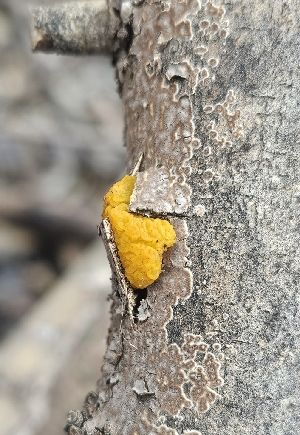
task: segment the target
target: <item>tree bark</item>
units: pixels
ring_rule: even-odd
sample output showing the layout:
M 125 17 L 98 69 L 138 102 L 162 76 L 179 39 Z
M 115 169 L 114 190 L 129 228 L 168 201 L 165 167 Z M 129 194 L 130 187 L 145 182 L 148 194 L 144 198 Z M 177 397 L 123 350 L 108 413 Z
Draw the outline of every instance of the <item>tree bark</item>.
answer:
M 87 54 L 111 53 L 113 51 L 112 38 L 109 31 L 109 21 L 107 5 L 105 0 L 98 1 L 72 2 L 64 4 L 60 4 L 49 7 L 43 6 L 33 9 L 32 13 L 31 28 L 32 51 L 55 52 L 61 54 L 78 54 L 82 55 Z
M 144 156 L 131 202 L 131 211 L 148 215 L 165 217 L 173 223 L 178 241 L 165 255 L 163 274 L 146 291 L 138 292 L 129 289 L 136 302 L 133 310 L 126 302 L 113 267 L 112 321 L 108 339 L 108 346 L 96 395 L 89 395 L 82 414 L 69 414 L 68 425 L 70 433 L 125 435 L 142 434 L 292 435 L 299 432 L 299 322 L 297 289 L 299 272 L 299 245 L 297 196 L 299 192 L 299 110 L 297 99 L 300 92 L 299 55 L 299 7 L 296 0 L 239 1 L 219 0 L 214 4 L 209 1 L 124 1 L 111 0 L 109 4 L 110 16 L 114 18 L 110 30 L 114 36 L 116 71 L 125 111 L 125 142 L 128 152 L 127 170 L 131 171 L 140 154 Z

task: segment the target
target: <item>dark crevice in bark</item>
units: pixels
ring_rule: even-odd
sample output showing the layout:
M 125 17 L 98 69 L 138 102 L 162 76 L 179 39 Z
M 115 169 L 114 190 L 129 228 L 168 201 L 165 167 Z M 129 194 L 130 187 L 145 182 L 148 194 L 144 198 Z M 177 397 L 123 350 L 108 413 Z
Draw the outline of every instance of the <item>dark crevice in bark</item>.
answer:
M 126 31 L 128 36 L 127 37 L 124 41 L 124 49 L 127 54 L 129 54 L 129 51 L 133 41 L 133 35 L 134 37 L 133 30 L 131 24 L 127 24 L 125 25 L 125 29 Z
M 135 302 L 135 304 L 133 308 L 133 313 L 134 323 L 138 323 L 139 319 L 139 308 L 141 305 L 142 300 L 146 300 L 147 296 L 147 288 L 143 289 L 135 290 L 134 293 L 136 297 Z

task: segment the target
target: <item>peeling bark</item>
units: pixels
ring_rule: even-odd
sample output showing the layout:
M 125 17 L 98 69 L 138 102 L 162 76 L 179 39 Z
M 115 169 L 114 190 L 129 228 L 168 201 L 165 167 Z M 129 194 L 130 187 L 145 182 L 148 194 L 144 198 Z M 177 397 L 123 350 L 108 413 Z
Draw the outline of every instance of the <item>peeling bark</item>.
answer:
M 113 270 L 112 321 L 108 339 L 108 347 L 97 389 L 97 397 L 79 425 L 70 427 L 70 433 L 125 435 L 142 434 L 224 434 L 228 435 L 257 434 L 291 435 L 299 432 L 299 322 L 297 290 L 299 271 L 299 234 L 295 231 L 300 218 L 296 202 L 299 195 L 299 108 L 296 101 L 300 91 L 298 50 L 300 13 L 296 0 L 236 1 L 218 0 L 215 5 L 209 1 L 124 1 L 110 0 L 109 5 L 117 75 L 125 113 L 125 141 L 128 152 L 128 173 L 133 168 L 140 154 L 144 155 L 131 204 L 131 211 L 168 218 L 175 228 L 178 242 L 167 253 L 164 259 L 164 271 L 156 282 L 137 297 L 135 321 Z

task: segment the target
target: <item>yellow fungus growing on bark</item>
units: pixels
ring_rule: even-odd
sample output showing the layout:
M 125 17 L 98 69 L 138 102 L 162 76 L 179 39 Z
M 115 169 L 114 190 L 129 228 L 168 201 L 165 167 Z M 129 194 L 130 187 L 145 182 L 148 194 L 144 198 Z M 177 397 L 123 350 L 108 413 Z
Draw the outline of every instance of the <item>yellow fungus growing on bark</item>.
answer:
M 108 218 L 112 228 L 120 259 L 125 271 L 125 275 L 133 287 L 141 289 L 146 287 L 153 283 L 158 277 L 161 271 L 162 265 L 162 258 L 164 251 L 175 243 L 176 235 L 172 225 L 168 221 L 157 218 L 150 218 L 134 214 L 129 212 L 129 204 L 131 195 L 137 178 L 126 174 L 123 179 L 113 185 L 104 198 L 104 211 L 102 215 L 103 219 Z

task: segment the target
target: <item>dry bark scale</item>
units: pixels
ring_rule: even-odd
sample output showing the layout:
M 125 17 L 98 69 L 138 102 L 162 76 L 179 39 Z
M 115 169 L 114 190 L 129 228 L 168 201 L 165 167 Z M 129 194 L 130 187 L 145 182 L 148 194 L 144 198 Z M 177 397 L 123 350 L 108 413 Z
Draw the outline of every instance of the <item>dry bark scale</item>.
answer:
M 97 392 L 88 395 L 82 412 L 73 410 L 68 416 L 69 434 L 153 434 L 292 435 L 300 432 L 299 389 L 299 316 L 297 291 L 299 272 L 299 208 L 299 110 L 300 76 L 299 72 L 300 10 L 297 0 L 238 1 L 228 0 L 203 1 L 191 0 L 110 0 L 98 20 L 92 21 L 100 5 L 90 2 L 71 4 L 50 8 L 40 7 L 33 12 L 33 48 L 72 53 L 111 52 L 116 66 L 116 75 L 125 115 L 125 143 L 128 152 L 127 171 L 131 171 L 140 155 L 144 155 L 131 204 L 131 211 L 168 218 L 176 228 L 178 242 L 165 256 L 164 272 L 154 284 L 138 295 L 130 288 L 125 296 L 120 289 L 113 264 L 112 318 L 107 348 Z M 88 32 L 82 30 L 82 23 L 92 23 Z M 135 300 L 133 307 L 127 302 Z

